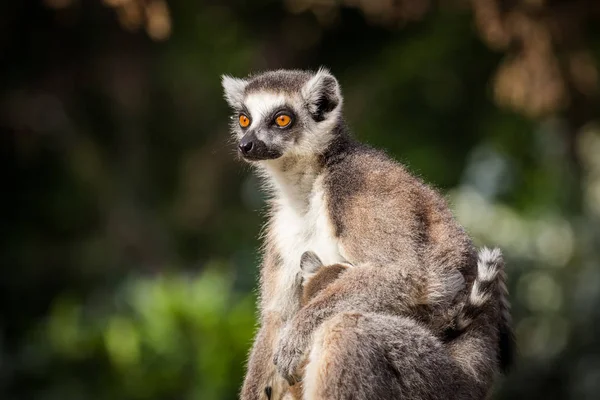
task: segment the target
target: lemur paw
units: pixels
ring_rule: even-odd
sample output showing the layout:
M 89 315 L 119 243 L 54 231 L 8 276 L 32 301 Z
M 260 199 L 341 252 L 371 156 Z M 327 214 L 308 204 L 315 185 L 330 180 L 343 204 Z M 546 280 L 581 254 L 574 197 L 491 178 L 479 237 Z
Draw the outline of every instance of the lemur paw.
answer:
M 299 368 L 305 356 L 304 356 L 306 345 L 303 336 L 296 333 L 288 326 L 285 330 L 276 348 L 276 349 L 273 361 L 279 374 L 292 386 L 296 383 L 300 381 Z

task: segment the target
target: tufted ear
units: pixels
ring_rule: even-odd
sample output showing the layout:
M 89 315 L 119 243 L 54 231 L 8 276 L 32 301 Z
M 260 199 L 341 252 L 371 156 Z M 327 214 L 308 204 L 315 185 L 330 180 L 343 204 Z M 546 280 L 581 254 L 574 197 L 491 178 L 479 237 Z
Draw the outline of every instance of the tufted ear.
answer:
M 323 264 L 321 260 L 314 252 L 310 251 L 305 251 L 301 257 L 300 266 L 303 272 L 308 273 L 313 273 L 317 271 Z
M 227 75 L 222 75 L 222 84 L 224 91 L 224 96 L 228 104 L 233 108 L 239 108 L 243 105 L 245 87 L 249 83 L 246 80 L 232 77 Z
M 316 122 L 324 121 L 329 116 L 331 112 L 339 108 L 342 104 L 342 100 L 341 90 L 337 80 L 326 68 L 321 67 L 308 82 L 304 84 L 301 93 L 308 105 L 309 110 Z

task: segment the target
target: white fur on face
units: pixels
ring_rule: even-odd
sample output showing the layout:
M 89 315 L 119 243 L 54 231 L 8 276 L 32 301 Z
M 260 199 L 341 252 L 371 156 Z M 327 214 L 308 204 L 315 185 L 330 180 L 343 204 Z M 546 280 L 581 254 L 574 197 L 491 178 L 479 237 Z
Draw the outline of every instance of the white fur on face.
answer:
M 244 103 L 250 113 L 251 121 L 250 129 L 255 128 L 259 125 L 264 118 L 276 108 L 283 107 L 286 103 L 286 98 L 283 94 L 263 91 L 255 93 L 252 93 L 247 96 Z M 265 140 L 261 136 L 260 130 L 257 131 L 257 136 L 259 140 Z
M 300 92 L 293 95 L 270 91 L 261 91 L 248 94 L 243 101 L 243 105 L 248 109 L 251 119 L 250 129 L 254 129 L 271 113 L 276 109 L 287 105 L 292 107 L 296 112 L 297 123 L 302 123 L 304 131 L 293 146 L 285 148 L 284 152 L 288 155 L 303 157 L 311 157 L 322 153 L 333 138 L 332 130 L 338 122 L 338 118 L 341 111 L 341 95 L 338 88 L 336 88 L 340 103 L 336 109 L 327 114 L 326 120 L 316 123 L 306 111 L 305 105 L 317 100 L 313 97 L 317 96 L 317 86 L 321 84 L 325 73 L 321 72 L 308 82 Z M 272 135 L 268 138 L 264 137 L 267 132 L 256 128 L 257 139 L 280 146 L 285 136 Z M 244 131 L 238 130 L 236 134 L 238 139 L 244 135 Z

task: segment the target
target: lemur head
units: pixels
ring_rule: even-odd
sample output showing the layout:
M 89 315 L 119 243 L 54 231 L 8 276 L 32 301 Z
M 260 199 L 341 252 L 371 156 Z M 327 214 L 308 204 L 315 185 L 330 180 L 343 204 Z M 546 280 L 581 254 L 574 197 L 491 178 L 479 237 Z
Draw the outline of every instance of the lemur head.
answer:
M 302 286 L 299 287 L 300 291 L 301 304 L 304 305 L 337 279 L 343 273 L 349 268 L 354 267 L 349 262 L 342 262 L 328 265 L 324 265 L 320 258 L 313 251 L 307 251 L 302 254 L 300 262 L 300 267 L 302 275 Z
M 226 100 L 234 112 L 232 130 L 238 145 L 239 154 L 248 161 L 272 160 L 289 156 L 298 157 L 323 153 L 334 136 L 334 129 L 341 115 L 342 97 L 338 81 L 325 69 L 321 68 L 316 72 L 293 70 L 280 70 L 267 72 L 244 79 L 223 76 L 222 81 Z

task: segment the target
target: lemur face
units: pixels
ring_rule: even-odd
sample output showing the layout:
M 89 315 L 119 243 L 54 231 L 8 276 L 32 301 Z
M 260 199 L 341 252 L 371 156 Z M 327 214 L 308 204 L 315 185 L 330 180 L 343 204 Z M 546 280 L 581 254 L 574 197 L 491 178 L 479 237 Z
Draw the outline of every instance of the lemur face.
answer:
M 327 71 L 322 69 L 315 73 L 295 70 L 279 70 L 256 75 L 246 79 L 240 79 L 224 76 L 222 81 L 226 99 L 234 112 L 232 119 L 232 131 L 237 142 L 239 154 L 247 161 L 271 160 L 289 156 L 302 156 L 319 154 L 323 152 L 333 137 L 332 129 L 339 119 L 342 99 L 337 80 Z

